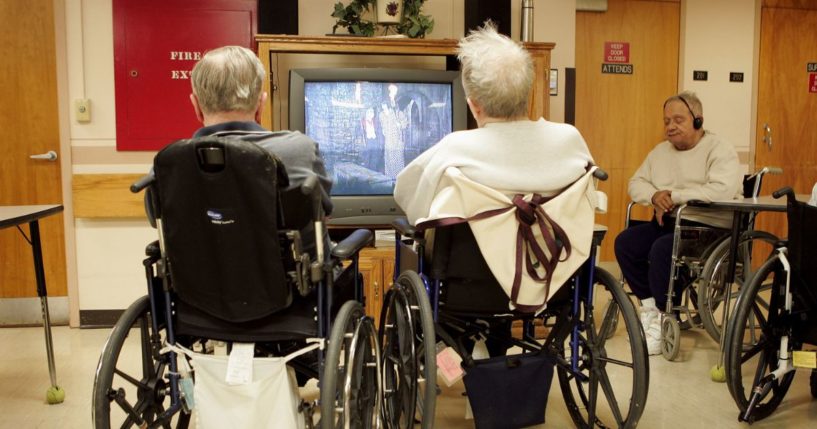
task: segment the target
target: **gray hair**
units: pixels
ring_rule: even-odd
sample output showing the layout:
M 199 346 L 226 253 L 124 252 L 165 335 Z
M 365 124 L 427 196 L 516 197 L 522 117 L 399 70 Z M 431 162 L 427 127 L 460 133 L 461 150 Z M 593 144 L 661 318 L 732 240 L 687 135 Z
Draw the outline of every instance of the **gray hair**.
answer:
M 198 98 L 201 111 L 208 114 L 235 111 L 244 112 L 253 112 L 257 106 L 262 90 L 262 83 L 265 76 L 265 70 L 255 53 L 248 49 L 240 46 L 225 46 L 207 52 L 194 67 L 191 74 L 191 81 L 193 92 Z
M 479 103 L 489 117 L 510 118 L 521 116 L 527 116 L 529 97 L 533 79 L 533 64 L 529 53 L 518 43 L 505 36 L 498 33 L 495 24 L 489 20 L 482 27 L 472 31 L 459 42 L 458 58 L 462 66 L 462 81 L 466 96 Z
M 702 103 L 698 97 L 694 92 L 690 91 L 684 91 L 680 93 L 669 97 L 664 103 L 664 108 L 669 103 L 673 101 L 680 101 L 688 106 L 689 110 L 691 110 L 693 118 L 699 118 L 703 116 L 703 110 Z

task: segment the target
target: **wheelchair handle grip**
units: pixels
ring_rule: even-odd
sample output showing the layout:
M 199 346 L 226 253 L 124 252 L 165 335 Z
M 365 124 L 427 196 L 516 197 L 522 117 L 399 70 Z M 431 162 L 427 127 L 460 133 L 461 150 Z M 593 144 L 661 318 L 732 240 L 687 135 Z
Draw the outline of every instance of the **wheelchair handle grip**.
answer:
M 138 193 L 150 185 L 155 181 L 155 174 L 151 170 L 151 172 L 139 179 L 130 186 L 130 191 L 133 193 Z
M 313 208 L 313 220 L 316 221 L 320 220 L 323 216 L 322 197 L 322 192 L 317 175 L 309 175 L 300 187 L 301 191 L 304 195 L 311 196 Z
M 783 174 L 783 169 L 780 167 L 768 166 L 764 168 L 767 170 L 767 174 L 779 175 Z
M 794 192 L 792 188 L 787 186 L 777 190 L 773 192 L 772 196 L 776 199 L 778 199 L 784 196 L 789 195 L 794 196 Z
M 313 195 L 314 192 L 318 185 L 318 179 L 316 175 L 310 175 L 305 179 L 304 183 L 300 186 L 301 192 L 305 195 Z
M 603 170 L 599 168 L 598 167 L 595 171 L 594 169 L 593 176 L 597 179 L 598 179 L 602 181 L 606 181 L 609 177 L 607 173 Z

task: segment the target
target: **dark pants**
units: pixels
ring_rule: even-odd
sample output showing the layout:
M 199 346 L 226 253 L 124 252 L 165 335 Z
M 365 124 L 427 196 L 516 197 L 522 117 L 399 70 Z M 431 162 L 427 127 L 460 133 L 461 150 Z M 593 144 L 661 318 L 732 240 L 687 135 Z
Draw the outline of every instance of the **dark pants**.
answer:
M 671 272 L 674 220 L 666 216 L 664 226 L 659 226 L 655 219 L 648 223 L 632 226 L 624 230 L 615 239 L 615 255 L 625 280 L 636 297 L 640 299 L 655 298 L 657 307 L 663 312 L 666 308 L 666 301 Z M 676 284 L 675 299 L 676 304 L 680 302 L 680 290 Z

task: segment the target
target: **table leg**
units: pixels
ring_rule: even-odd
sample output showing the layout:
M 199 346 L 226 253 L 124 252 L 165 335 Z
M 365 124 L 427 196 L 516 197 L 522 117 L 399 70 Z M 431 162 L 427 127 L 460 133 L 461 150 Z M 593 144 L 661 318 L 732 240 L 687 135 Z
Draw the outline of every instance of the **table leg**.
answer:
M 744 218 L 748 213 L 735 211 L 733 217 L 726 277 L 724 283 L 724 297 L 721 330 L 721 334 L 719 344 L 719 355 L 718 364 L 712 369 L 711 374 L 713 381 L 721 382 L 725 382 L 724 355 L 725 339 L 731 293 L 735 276 L 736 261 L 738 250 L 738 242 L 740 239 L 740 227 Z
M 738 242 L 740 238 L 740 228 L 743 218 L 747 214 L 735 211 L 733 215 L 733 219 L 731 232 L 728 265 L 726 279 L 726 284 L 731 284 L 734 280 Z
M 41 306 L 45 336 L 48 363 L 51 386 L 47 393 L 47 399 L 49 403 L 61 403 L 64 399 L 64 392 L 57 385 L 50 320 L 50 316 L 47 299 L 47 290 L 46 286 L 38 221 L 34 220 L 29 223 L 36 281 L 37 287 L 37 292 L 41 302 Z

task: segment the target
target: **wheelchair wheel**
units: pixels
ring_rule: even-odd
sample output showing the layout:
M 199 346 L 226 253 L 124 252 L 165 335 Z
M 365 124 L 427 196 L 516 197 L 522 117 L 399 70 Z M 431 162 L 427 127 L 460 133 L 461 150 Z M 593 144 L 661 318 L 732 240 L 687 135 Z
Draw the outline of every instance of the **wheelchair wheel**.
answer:
M 378 340 L 372 320 L 365 315 L 363 305 L 355 301 L 348 301 L 342 306 L 334 320 L 328 344 L 325 363 L 320 381 L 321 425 L 322 429 L 347 428 L 367 428 L 378 427 L 381 402 L 381 384 Z
M 747 409 L 754 389 L 760 380 L 778 367 L 778 355 L 781 337 L 791 331 L 786 325 L 783 297 L 780 295 L 786 286 L 786 275 L 778 256 L 774 256 L 765 262 L 741 292 L 738 298 L 735 311 L 728 324 L 725 348 L 725 364 L 729 391 L 743 415 Z M 755 403 L 752 413 L 753 420 L 760 420 L 771 414 L 781 402 L 792 382 L 795 371 L 784 374 L 781 379 L 774 381 L 768 392 Z M 791 340 L 788 347 L 796 347 Z
M 595 268 L 595 294 L 600 294 L 604 290 L 611 295 L 613 305 L 605 310 L 597 320 L 593 310 L 583 299 L 580 305 L 578 318 L 573 316 L 571 301 L 562 307 L 545 346 L 557 359 L 557 372 L 561 390 L 571 417 L 578 428 L 610 427 L 615 428 L 635 428 L 646 404 L 649 380 L 648 356 L 643 332 L 634 307 L 619 283 L 612 275 L 600 268 Z M 610 329 L 615 322 L 618 328 L 617 335 L 610 335 Z M 576 339 L 578 349 L 573 354 L 571 341 Z M 620 322 L 613 321 L 620 316 Z
M 158 426 L 169 428 L 187 428 L 190 420 L 190 413 L 178 412 L 169 419 L 163 421 L 159 417 L 170 407 L 170 397 L 165 394 L 170 387 L 167 377 L 169 354 L 159 354 L 161 339 L 159 333 L 154 332 L 151 322 L 149 297 L 144 296 L 133 303 L 123 314 L 114 326 L 101 354 L 94 380 L 92 404 L 94 427 L 98 429 Z
M 752 264 L 752 255 L 763 254 L 764 259 L 772 252 L 774 243 L 779 239 L 770 233 L 759 231 L 751 231 L 749 235 L 742 236 L 737 247 L 738 255 L 735 267 L 734 280 L 730 286 L 726 284 L 729 261 L 730 239 L 723 240 L 706 260 L 704 266 L 699 284 L 700 289 L 699 293 L 701 304 L 700 308 L 701 320 L 707 332 L 716 342 L 720 342 L 720 338 L 728 321 L 724 322 L 734 310 L 734 305 L 741 286 L 756 270 L 758 264 Z
M 436 380 L 435 331 L 432 311 L 424 284 L 419 275 L 412 271 L 407 271 L 401 275 L 386 296 L 380 323 L 380 338 L 382 347 L 384 395 L 383 414 L 387 427 L 407 428 L 414 427 L 415 418 L 420 419 L 422 428 L 429 428 L 433 426 L 436 397 Z

